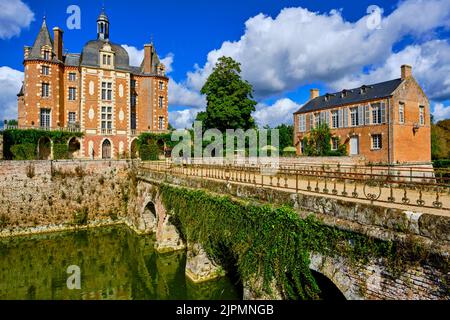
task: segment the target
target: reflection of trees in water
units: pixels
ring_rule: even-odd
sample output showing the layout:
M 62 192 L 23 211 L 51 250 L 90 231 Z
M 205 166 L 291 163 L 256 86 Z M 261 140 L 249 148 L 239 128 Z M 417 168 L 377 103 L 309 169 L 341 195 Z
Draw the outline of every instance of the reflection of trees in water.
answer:
M 223 282 L 198 285 L 186 284 L 184 272 L 186 258 L 184 251 L 160 255 L 153 250 L 154 240 L 150 236 L 141 237 L 136 235 L 126 227 L 114 227 L 60 234 L 52 234 L 0 240 L 0 299 L 175 299 L 222 298 L 220 292 L 225 291 L 224 295 L 235 295 L 232 286 L 227 286 L 227 279 Z M 69 265 L 78 265 L 81 269 L 81 279 L 82 290 L 68 290 L 66 286 L 67 275 L 66 270 Z

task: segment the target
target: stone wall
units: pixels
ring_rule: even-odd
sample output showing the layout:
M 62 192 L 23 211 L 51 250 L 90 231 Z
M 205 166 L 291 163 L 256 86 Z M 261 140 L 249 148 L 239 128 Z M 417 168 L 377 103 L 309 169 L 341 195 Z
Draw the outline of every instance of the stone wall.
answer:
M 0 133 L 0 160 L 4 159 L 3 158 L 3 135 L 4 134 Z
M 129 170 L 132 162 L 120 161 L 0 161 L 0 236 L 7 236 L 13 234 L 40 232 L 71 228 L 87 224 L 106 224 L 119 222 L 127 217 L 127 211 L 129 183 Z M 83 216 L 87 213 L 87 221 L 83 221 Z
M 447 283 L 450 283 L 449 260 L 448 256 L 450 239 L 450 217 L 440 216 L 380 207 L 372 205 L 350 203 L 337 199 L 291 193 L 281 190 L 265 189 L 226 182 L 214 181 L 197 178 L 168 175 L 155 172 L 146 172 L 137 177 L 144 184 L 156 186 L 162 182 L 194 189 L 202 188 L 218 195 L 230 195 L 237 198 L 277 205 L 292 205 L 302 217 L 313 214 L 326 225 L 368 236 L 377 239 L 401 242 L 402 246 L 420 248 L 413 257 L 405 257 L 405 265 L 390 267 L 389 262 L 382 257 L 362 265 L 357 264 L 346 257 L 325 257 L 312 253 L 310 268 L 325 275 L 337 286 L 347 299 L 440 299 L 449 300 L 450 296 Z

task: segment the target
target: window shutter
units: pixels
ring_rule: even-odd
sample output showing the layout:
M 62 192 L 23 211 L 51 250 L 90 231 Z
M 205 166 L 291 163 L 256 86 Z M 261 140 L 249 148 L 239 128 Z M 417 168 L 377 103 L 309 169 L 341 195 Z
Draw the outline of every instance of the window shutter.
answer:
M 313 130 L 314 128 L 314 117 L 313 113 L 310 113 L 310 130 Z
M 366 105 L 365 108 L 365 125 L 370 125 L 370 105 Z
M 385 103 L 381 103 L 380 105 L 381 111 L 381 123 L 386 123 L 386 110 Z
M 344 108 L 343 111 L 343 127 L 346 128 L 348 127 L 348 108 Z
M 364 125 L 364 106 L 358 106 L 358 115 L 359 119 L 358 123 L 360 126 Z
M 339 109 L 338 112 L 338 127 L 341 128 L 343 127 L 343 109 Z

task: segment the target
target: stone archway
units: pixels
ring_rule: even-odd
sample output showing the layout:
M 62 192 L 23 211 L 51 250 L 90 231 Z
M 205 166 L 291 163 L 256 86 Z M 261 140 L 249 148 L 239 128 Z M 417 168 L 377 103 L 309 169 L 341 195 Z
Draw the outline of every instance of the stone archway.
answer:
M 38 146 L 38 159 L 41 160 L 49 160 L 51 159 L 52 151 L 52 141 L 47 137 L 43 137 L 39 139 Z
M 333 301 L 341 301 L 346 300 L 345 296 L 344 295 L 336 285 L 327 277 L 321 273 L 313 270 L 311 270 L 313 276 L 321 292 L 319 293 L 320 300 Z
M 70 159 L 75 159 L 80 157 L 81 144 L 78 138 L 74 137 L 70 139 L 68 143 L 68 155 Z
M 137 143 L 137 139 L 135 139 L 131 142 L 130 147 L 130 158 L 133 159 L 137 159 L 139 157 Z
M 107 139 L 103 141 L 102 146 L 102 159 L 107 160 L 112 158 L 112 147 L 111 142 Z
M 144 210 L 142 214 L 142 221 L 144 228 L 144 230 L 150 230 L 153 232 L 157 231 L 156 230 L 158 220 L 157 219 L 157 214 L 155 204 L 151 201 L 149 201 L 144 208 Z

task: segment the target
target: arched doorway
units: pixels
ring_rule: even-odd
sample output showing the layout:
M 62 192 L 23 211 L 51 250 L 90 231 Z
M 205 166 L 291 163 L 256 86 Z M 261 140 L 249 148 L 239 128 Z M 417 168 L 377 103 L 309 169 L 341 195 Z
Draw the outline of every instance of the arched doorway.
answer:
M 79 140 L 75 137 L 73 137 L 73 138 L 69 140 L 68 147 L 68 154 L 70 159 L 74 159 L 79 157 L 79 152 L 81 148 L 81 145 Z
M 311 272 L 320 290 L 319 298 L 322 300 L 337 301 L 341 301 L 346 300 L 346 299 L 344 295 L 334 283 L 327 277 L 321 273 L 311 270 Z
M 130 149 L 130 155 L 131 159 L 137 159 L 138 157 L 137 143 L 137 139 L 135 139 L 131 142 Z
M 111 159 L 112 150 L 111 143 L 107 138 L 103 143 L 102 146 L 102 159 Z
M 41 160 L 50 160 L 51 158 L 51 140 L 47 137 L 43 137 L 39 139 L 38 146 L 38 159 Z

